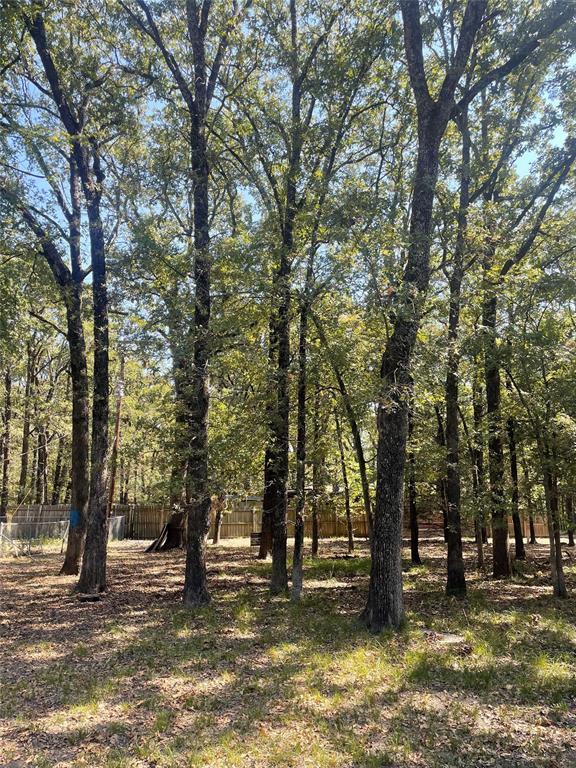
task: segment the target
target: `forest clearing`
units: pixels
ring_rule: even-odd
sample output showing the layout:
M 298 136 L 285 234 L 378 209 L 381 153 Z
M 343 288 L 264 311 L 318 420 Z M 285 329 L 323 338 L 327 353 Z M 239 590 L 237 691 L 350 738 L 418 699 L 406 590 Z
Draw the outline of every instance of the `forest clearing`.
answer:
M 556 602 L 547 589 L 545 543 L 529 547 L 522 574 L 504 586 L 473 570 L 474 544 L 467 541 L 464 552 L 470 569 L 469 597 L 465 603 L 443 595 L 443 542 L 424 541 L 422 567 L 404 563 L 408 625 L 401 634 L 367 635 L 358 621 L 370 563 L 365 545 L 354 557 L 347 557 L 345 539 L 323 544 L 320 558 L 305 560 L 306 593 L 298 606 L 267 594 L 269 564 L 253 559 L 245 541 L 232 540 L 209 550 L 208 565 L 215 601 L 193 616 L 178 601 L 184 564 L 180 550 L 148 557 L 141 542 L 119 542 L 109 548 L 111 595 L 97 604 L 79 603 L 74 595 L 61 596 L 74 579 L 56 575 L 58 556 L 53 552 L 25 561 L 2 562 L 4 599 L 2 607 L 2 766 L 136 768 L 312 766 L 318 768 L 425 767 L 572 768 L 576 763 L 576 613 L 573 601 Z M 576 588 L 576 564 L 572 557 L 566 571 L 570 589 Z
M 0 611 L 2 616 L 0 768 L 247 766 L 576 768 L 576 2 L 572 0 L 72 0 L 0 0 Z

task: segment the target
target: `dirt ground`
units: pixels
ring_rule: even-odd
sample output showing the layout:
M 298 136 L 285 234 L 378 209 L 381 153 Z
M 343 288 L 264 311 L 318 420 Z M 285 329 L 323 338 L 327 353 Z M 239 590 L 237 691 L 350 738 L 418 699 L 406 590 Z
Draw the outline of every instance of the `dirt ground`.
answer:
M 61 558 L 59 551 L 0 560 L 0 765 L 4 768 L 77 768 L 92 766 L 99 768 L 319 766 L 369 768 L 379 766 L 576 768 L 576 610 L 573 597 L 559 602 L 551 596 L 545 543 L 529 548 L 529 559 L 509 583 L 495 582 L 474 570 L 474 545 L 466 544 L 469 596 L 465 602 L 444 597 L 444 544 L 435 540 L 422 544 L 423 567 L 405 567 L 407 626 L 400 634 L 370 635 L 355 620 L 365 599 L 369 564 L 365 543 L 348 559 L 343 541 L 322 542 L 320 559 L 305 561 L 305 595 L 300 605 L 267 595 L 269 564 L 258 562 L 246 542 L 234 541 L 209 549 L 209 572 L 214 603 L 193 615 L 180 604 L 184 553 L 144 554 L 145 541 L 112 544 L 109 554 L 109 591 L 99 603 L 80 603 L 72 592 L 74 577 L 56 576 Z M 569 591 L 576 590 L 573 553 L 565 549 Z

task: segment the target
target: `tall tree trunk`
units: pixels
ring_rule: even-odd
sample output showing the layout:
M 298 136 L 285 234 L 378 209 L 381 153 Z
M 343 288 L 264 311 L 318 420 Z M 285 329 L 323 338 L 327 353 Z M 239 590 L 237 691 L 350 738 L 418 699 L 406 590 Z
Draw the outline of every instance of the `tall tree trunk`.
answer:
M 447 563 L 447 578 L 446 591 L 447 595 L 462 596 L 466 595 L 466 586 L 462 546 L 460 503 L 461 491 L 460 487 L 459 424 L 458 414 L 459 396 L 459 369 L 460 353 L 458 347 L 458 335 L 460 316 L 462 283 L 464 275 L 464 262 L 466 247 L 466 239 L 470 181 L 470 139 L 467 110 L 463 110 L 458 119 L 462 142 L 461 172 L 456 244 L 452 271 L 449 282 L 448 356 L 445 389 L 446 423 L 446 451 Z
M 568 542 L 569 547 L 575 547 L 574 536 L 574 532 L 576 525 L 576 521 L 574 513 L 573 501 L 573 497 L 571 493 L 568 493 L 565 498 L 565 502 L 567 522 Z
M 119 501 L 122 506 L 128 503 L 128 490 L 129 464 L 122 454 L 120 457 L 120 490 Z M 172 494 L 171 496 L 171 506 L 172 504 Z
M 351 515 L 350 494 L 343 441 L 341 427 L 336 410 L 334 413 L 336 432 L 340 458 L 344 494 L 345 508 L 345 513 L 347 526 L 348 552 L 351 553 L 354 551 L 354 541 L 352 519 Z
M 38 438 L 36 436 L 36 444 L 33 449 L 33 457 L 29 483 L 30 495 L 30 502 L 37 503 L 36 496 L 38 481 L 38 467 L 39 461 Z
M 291 269 L 294 245 L 294 229 L 297 210 L 297 183 L 299 175 L 302 143 L 301 128 L 301 90 L 302 80 L 298 72 L 297 17 L 295 0 L 290 0 L 291 47 L 291 123 L 290 127 L 291 141 L 286 178 L 286 197 L 281 225 L 281 241 L 279 265 L 275 277 L 273 290 L 274 302 L 271 325 L 277 346 L 276 373 L 275 377 L 276 395 L 275 409 L 271 425 L 270 460 L 271 481 L 274 495 L 274 513 L 272 517 L 272 569 L 270 587 L 271 594 L 281 594 L 287 591 L 288 581 L 286 564 L 287 514 L 286 494 L 289 464 L 288 460 L 289 438 L 289 385 L 290 339 Z
M 486 285 L 483 310 L 485 369 L 486 398 L 488 425 L 488 453 L 493 545 L 493 578 L 508 578 L 511 574 L 510 560 L 508 549 L 508 525 L 504 485 L 504 457 L 502 441 L 500 368 L 496 338 L 497 298 L 494 288 Z M 493 253 L 486 261 L 485 269 L 489 270 Z M 492 252 L 491 244 L 488 251 Z
M 264 489 L 262 503 L 262 519 L 260 543 L 258 557 L 260 559 L 266 559 L 272 550 L 272 518 L 275 507 L 275 488 L 272 481 L 271 468 L 273 457 L 270 449 L 270 445 L 267 445 L 265 450 L 264 463 Z
M 480 571 L 484 568 L 484 557 L 483 546 L 487 540 L 487 535 L 484 518 L 485 475 L 484 470 L 484 442 L 482 386 L 480 369 L 475 357 L 474 360 L 472 383 L 472 397 L 474 429 L 472 462 L 473 466 L 473 483 L 475 490 L 476 507 L 474 519 L 477 550 L 477 564 Z
M 312 464 L 312 483 L 313 487 L 311 517 L 312 521 L 312 529 L 311 552 L 312 557 L 317 557 L 319 550 L 319 523 L 320 501 L 323 497 L 323 489 L 325 477 L 324 468 L 325 461 L 324 452 L 321 445 L 321 436 L 323 432 L 324 425 L 322 424 L 320 390 L 316 385 L 314 399 L 313 422 L 313 444 L 314 446 Z
M 559 499 L 556 469 L 553 451 L 546 441 L 541 441 L 542 453 L 541 459 L 543 465 L 544 485 L 549 535 L 550 563 L 554 596 L 565 599 L 568 595 L 565 580 L 562 557 L 560 520 L 559 509 Z
M 416 476 L 416 462 L 414 449 L 412 447 L 408 453 L 408 500 L 410 531 L 411 547 L 411 562 L 415 565 L 419 565 L 422 563 L 419 552 L 419 529 L 417 505 Z M 413 402 L 408 412 L 408 440 L 411 441 L 413 437 L 414 422 L 413 411 Z
M 305 504 L 305 484 L 306 442 L 306 401 L 307 379 L 307 345 L 308 307 L 304 298 L 300 312 L 299 346 L 298 351 L 298 381 L 297 404 L 296 492 L 296 502 L 291 600 L 296 601 L 300 599 L 303 581 L 304 512 Z
M 270 588 L 271 594 L 282 594 L 288 590 L 288 580 L 286 564 L 287 544 L 287 493 L 289 442 L 289 376 L 290 354 L 290 265 L 288 259 L 292 249 L 292 234 L 291 229 L 283 248 L 278 284 L 279 294 L 279 303 L 277 319 L 278 357 L 276 376 L 276 389 L 277 393 L 274 424 L 272 431 L 273 438 L 272 461 L 272 481 L 275 505 L 272 521 L 273 538 L 272 545 L 272 568 Z
M 84 168 L 83 188 L 86 196 L 91 248 L 94 344 L 90 486 L 85 548 L 78 588 L 80 592 L 96 593 L 106 590 L 106 569 L 108 530 L 107 460 L 108 452 L 109 386 L 109 345 L 108 300 L 106 274 L 105 240 L 100 212 L 100 198 L 104 177 L 97 151 L 94 151 L 94 178 L 88 177 Z
M 402 0 L 401 9 L 404 26 L 404 39 L 411 85 L 416 100 L 418 127 L 418 144 L 415 177 L 413 183 L 408 256 L 402 280 L 401 297 L 392 332 L 383 353 L 381 371 L 381 388 L 377 416 L 378 439 L 376 499 L 371 547 L 372 561 L 368 598 L 362 618 L 372 631 L 378 632 L 387 627 L 399 628 L 404 618 L 402 583 L 402 526 L 404 475 L 407 435 L 407 416 L 411 387 L 410 365 L 430 276 L 430 252 L 432 228 L 432 214 L 438 171 L 440 143 L 453 109 L 454 93 L 466 64 L 486 6 L 484 0 L 467 3 L 460 30 L 457 53 L 445 78 L 436 101 L 430 96 L 424 66 L 419 4 L 409 0 Z
M 224 506 L 225 506 L 225 494 L 221 492 L 216 499 L 216 503 L 212 505 L 215 507 L 214 532 L 213 541 L 212 543 L 215 545 L 219 544 L 220 540 Z
M 64 475 L 65 467 L 63 463 L 65 447 L 65 439 L 64 435 L 60 435 L 58 439 L 58 443 L 53 478 L 52 486 L 51 505 L 58 505 L 60 501 L 64 479 Z
M 47 464 L 48 460 L 47 451 L 47 447 L 46 428 L 44 424 L 40 424 L 38 428 L 37 443 L 37 450 L 36 473 L 35 480 L 36 480 L 35 503 L 42 505 L 47 504 Z
M 108 515 L 111 515 L 112 506 L 114 499 L 116 480 L 118 457 L 120 447 L 121 433 L 121 422 L 124 387 L 125 361 L 124 355 L 121 352 L 120 359 L 120 368 L 116 396 L 116 408 L 114 434 L 110 460 L 109 481 L 108 510 Z
M 192 157 L 194 212 L 194 257 L 195 297 L 193 339 L 193 363 L 190 375 L 190 393 L 188 413 L 188 468 L 186 482 L 189 498 L 187 506 L 188 521 L 186 567 L 183 599 L 185 604 L 193 608 L 209 603 L 210 599 L 207 583 L 206 562 L 206 547 L 210 524 L 211 499 L 208 476 L 208 438 L 210 327 L 211 301 L 211 267 L 209 221 L 209 171 L 206 142 L 205 113 L 202 109 L 202 118 L 198 123 L 192 122 Z
M 2 447 L 2 485 L 0 489 L 0 521 L 7 521 L 7 515 L 9 496 L 10 453 L 12 408 L 11 394 L 12 386 L 12 381 L 10 369 L 6 369 L 4 380 L 4 403 L 3 424 Z
M 273 525 L 273 517 L 276 506 L 276 487 L 274 481 L 274 473 L 273 430 L 275 407 L 274 401 L 276 394 L 274 386 L 275 378 L 273 374 L 276 364 L 278 351 L 275 323 L 275 314 L 273 308 L 269 319 L 268 376 L 268 389 L 266 403 L 266 421 L 269 431 L 268 439 L 265 449 L 264 461 L 261 535 L 258 559 L 266 559 L 272 551 Z
M 74 284 L 62 290 L 66 306 L 67 330 L 71 368 L 72 411 L 71 477 L 69 528 L 65 557 L 60 573 L 71 575 L 78 575 L 86 531 L 90 474 L 89 401 L 89 385 L 85 338 L 82 317 L 82 293 L 81 278 L 76 274 L 79 267 L 79 253 L 78 266 L 73 268 Z M 78 209 L 78 248 L 79 244 L 79 207 Z
M 68 506 L 71 502 L 72 490 L 72 474 L 67 467 L 68 479 L 64 496 L 64 504 Z
M 35 378 L 35 362 L 36 358 L 33 346 L 33 341 L 27 342 L 27 357 L 26 376 L 23 411 L 22 441 L 20 471 L 17 500 L 18 506 L 26 499 L 26 493 L 28 473 L 30 430 L 31 408 L 31 403 L 33 387 L 33 383 Z
M 443 524 L 443 533 L 444 539 L 447 543 L 448 537 L 448 502 L 447 483 L 446 466 L 443 458 L 438 469 L 438 474 L 436 484 L 437 494 L 440 501 Z M 442 448 L 444 453 L 446 446 L 446 435 L 443 417 L 438 405 L 434 405 L 437 421 L 436 442 L 438 446 Z
M 350 428 L 360 477 L 363 501 L 369 538 L 371 535 L 373 520 L 370 489 L 365 458 L 359 425 L 357 421 L 353 405 L 342 374 L 330 351 L 323 327 L 319 319 L 315 314 L 310 313 L 318 333 L 321 342 L 325 350 L 336 379 Z
M 507 420 L 507 428 L 510 468 L 510 473 L 512 489 L 511 500 L 511 507 L 514 530 L 515 544 L 515 558 L 519 560 L 525 560 L 526 556 L 523 537 L 522 525 L 519 512 L 519 493 L 518 470 L 516 439 L 516 424 L 513 416 L 509 416 Z
M 381 369 L 382 386 L 377 417 L 378 438 L 376 499 L 371 547 L 371 570 L 367 604 L 361 617 L 372 631 L 379 632 L 388 627 L 399 628 L 404 618 L 402 583 L 402 536 L 403 496 L 408 404 L 411 394 L 410 360 L 419 325 L 421 304 L 429 282 L 429 259 L 432 209 L 438 169 L 439 132 L 432 136 L 421 137 L 414 185 L 411 222 L 411 243 L 403 281 L 413 286 L 413 300 L 398 312 L 393 331 L 384 351 Z

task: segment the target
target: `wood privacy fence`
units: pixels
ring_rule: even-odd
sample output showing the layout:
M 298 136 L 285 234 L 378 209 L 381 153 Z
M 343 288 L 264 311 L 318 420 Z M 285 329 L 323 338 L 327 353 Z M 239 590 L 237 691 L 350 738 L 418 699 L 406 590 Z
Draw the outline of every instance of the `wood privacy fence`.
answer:
M 222 517 L 221 538 L 225 539 L 236 538 L 249 538 L 251 533 L 260 531 L 262 518 L 262 500 L 258 497 L 234 497 L 229 500 Z M 115 505 L 116 513 L 126 516 L 126 538 L 135 539 L 154 539 L 159 535 L 171 512 L 164 505 Z M 321 510 L 319 516 L 319 534 L 322 539 L 347 535 L 346 520 L 335 511 L 326 508 Z M 362 509 L 354 510 L 353 522 L 354 536 L 359 537 L 367 537 L 367 525 Z M 289 504 L 288 515 L 288 536 L 293 535 L 295 515 L 294 507 Z M 305 536 L 310 537 L 312 533 L 312 522 L 309 516 L 305 519 Z M 214 515 L 211 516 L 210 538 L 214 536 Z
M 148 540 L 157 538 L 170 515 L 168 507 L 161 504 L 113 504 L 111 514 L 116 517 L 124 517 L 124 534 L 127 539 Z M 229 497 L 222 519 L 221 538 L 249 538 L 251 533 L 261 531 L 262 503 L 260 496 Z M 42 505 L 28 504 L 8 512 L 8 520 L 13 523 L 51 523 L 69 519 L 70 505 Z M 320 538 L 347 537 L 347 526 L 345 516 L 339 509 L 338 500 L 320 507 L 318 520 Z M 431 514 L 420 517 L 420 537 L 442 536 L 442 519 L 440 514 Z M 354 537 L 367 538 L 367 523 L 362 507 L 354 507 L 352 511 L 352 521 Z M 548 534 L 546 521 L 538 517 L 534 524 L 537 538 L 546 538 Z M 288 513 L 288 535 L 293 536 L 295 515 L 294 504 L 289 502 Z M 312 521 L 309 513 L 305 519 L 305 537 L 312 537 Z M 473 535 L 472 527 L 465 523 L 462 530 L 465 536 Z M 528 521 L 522 517 L 524 536 L 529 536 Z M 214 519 L 212 518 L 210 536 L 214 535 Z M 405 532 L 407 532 L 408 518 L 404 515 Z M 510 519 L 509 530 L 513 536 L 513 527 Z
M 261 531 L 262 509 L 262 501 L 260 497 L 230 497 L 222 518 L 221 539 L 240 538 L 249 538 L 251 533 Z M 162 505 L 114 505 L 116 515 L 126 515 L 126 538 L 141 539 L 153 539 L 157 537 L 168 518 L 170 513 L 168 509 Z M 318 521 L 320 538 L 347 537 L 346 517 L 333 502 L 320 508 Z M 438 512 L 421 516 L 419 523 L 421 538 L 442 536 L 442 517 Z M 355 538 L 368 538 L 367 523 L 363 507 L 353 507 L 352 512 L 352 522 L 353 530 Z M 534 521 L 537 538 L 545 538 L 549 535 L 546 520 L 539 518 Z M 288 503 L 288 535 L 293 537 L 295 516 L 294 503 Z M 312 537 L 312 523 L 311 514 L 306 515 L 304 537 Z M 473 536 L 473 525 L 464 523 L 462 533 L 466 536 Z M 526 539 L 529 533 L 528 520 L 522 518 L 524 535 Z M 214 516 L 212 518 L 209 537 L 214 536 Z M 405 534 L 408 532 L 408 516 L 404 515 Z M 510 518 L 509 523 L 509 531 L 513 536 L 513 526 Z

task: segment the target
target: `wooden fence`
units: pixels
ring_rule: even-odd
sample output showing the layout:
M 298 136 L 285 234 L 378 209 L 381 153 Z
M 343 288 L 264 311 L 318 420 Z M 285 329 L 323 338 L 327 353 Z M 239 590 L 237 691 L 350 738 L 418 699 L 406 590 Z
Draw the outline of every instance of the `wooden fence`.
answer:
M 249 538 L 251 533 L 260 531 L 262 518 L 262 503 L 259 497 L 231 498 L 222 517 L 221 539 L 242 538 Z M 115 505 L 115 514 L 123 514 L 126 518 L 126 539 L 156 539 L 170 515 L 169 510 L 162 505 Z M 322 539 L 347 535 L 346 520 L 336 512 L 325 509 L 319 513 L 319 534 Z M 353 519 L 354 536 L 359 537 L 367 537 L 367 524 L 362 510 L 356 510 Z M 293 535 L 295 516 L 295 509 L 290 505 L 288 511 L 288 536 Z M 305 519 L 305 536 L 310 537 L 312 533 L 312 522 L 309 516 Z M 210 538 L 214 535 L 214 516 L 211 517 Z
M 125 539 L 148 540 L 156 538 L 169 517 L 171 511 L 163 504 L 131 504 L 125 505 L 113 504 L 112 515 L 125 517 Z M 222 518 L 221 539 L 249 538 L 251 533 L 261 531 L 262 505 L 260 496 L 230 497 Z M 14 523 L 33 522 L 55 522 L 68 519 L 70 507 L 66 505 L 30 505 L 23 505 L 8 513 L 8 520 Z M 318 521 L 320 538 L 347 537 L 347 526 L 345 516 L 332 504 L 320 509 Z M 420 521 L 420 537 L 425 538 L 442 535 L 442 517 L 438 514 L 423 515 Z M 367 538 L 367 523 L 362 507 L 354 507 L 352 519 L 354 537 Z M 538 517 L 534 523 L 537 538 L 546 538 L 548 534 L 546 521 Z M 295 515 L 294 503 L 288 505 L 288 535 L 293 536 Z M 312 519 L 308 514 L 305 519 L 305 537 L 312 537 Z M 528 520 L 522 519 L 524 537 L 529 536 Z M 474 533 L 465 523 L 463 532 L 466 537 Z M 214 519 L 211 520 L 210 538 L 214 533 Z M 509 519 L 509 531 L 513 536 L 513 522 Z M 404 515 L 405 533 L 407 533 L 408 517 Z

